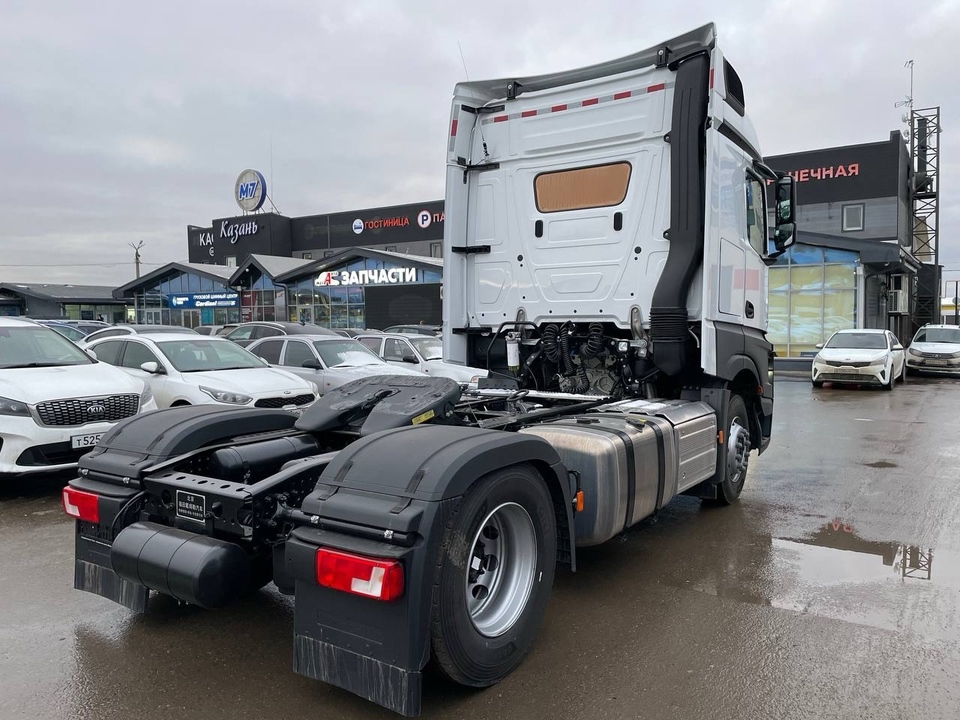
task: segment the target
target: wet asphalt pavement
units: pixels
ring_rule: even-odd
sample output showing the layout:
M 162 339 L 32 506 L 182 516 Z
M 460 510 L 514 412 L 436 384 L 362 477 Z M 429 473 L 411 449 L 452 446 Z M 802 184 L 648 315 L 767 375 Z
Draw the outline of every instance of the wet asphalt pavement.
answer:
M 762 459 L 752 455 L 748 484 L 738 506 L 707 510 L 690 498 L 675 499 L 662 513 L 603 546 L 578 552 L 579 572 L 559 572 L 539 642 L 520 669 L 499 685 L 481 692 L 462 690 L 431 676 L 425 681 L 423 718 L 562 719 L 916 718 L 956 720 L 960 710 L 960 447 L 954 438 L 960 425 L 960 380 L 912 379 L 893 391 L 812 389 L 808 381 L 778 381 L 774 440 Z M 389 718 L 397 716 L 341 691 L 292 673 L 292 601 L 267 589 L 227 610 L 204 611 L 154 597 L 148 614 L 138 617 L 108 601 L 72 590 L 73 524 L 59 510 L 60 479 L 9 482 L 0 492 L 0 718 L 90 719 Z

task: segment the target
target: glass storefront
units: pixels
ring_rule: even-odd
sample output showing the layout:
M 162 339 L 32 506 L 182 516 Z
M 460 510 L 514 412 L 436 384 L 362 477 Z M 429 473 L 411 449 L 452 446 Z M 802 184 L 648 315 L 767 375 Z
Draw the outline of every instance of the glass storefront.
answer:
M 127 307 L 123 305 L 111 304 L 107 305 L 87 304 L 70 304 L 64 303 L 62 306 L 64 317 L 71 320 L 103 320 L 110 323 L 123 323 L 127 321 Z
M 302 321 L 332 328 L 347 328 L 366 329 L 365 294 L 365 285 L 389 283 L 390 285 L 442 283 L 442 270 L 417 269 L 373 258 L 361 258 L 349 264 L 338 267 L 336 271 L 311 275 L 287 286 L 289 297 L 289 320 L 295 322 Z
M 143 324 L 159 324 L 192 327 L 203 325 L 221 325 L 240 321 L 240 308 L 234 292 L 223 282 L 194 273 L 185 273 L 181 271 L 173 271 L 148 286 L 138 288 L 134 293 L 135 322 Z M 222 294 L 226 299 L 219 300 L 220 306 L 215 306 L 216 301 L 203 300 L 205 295 Z
M 284 286 L 274 284 L 271 278 L 263 274 L 256 267 L 250 267 L 249 276 L 244 276 L 244 284 L 246 288 L 241 293 L 241 321 L 282 321 L 286 319 L 286 295 Z
M 799 357 L 816 352 L 816 344 L 823 342 L 836 330 L 857 327 L 857 279 L 858 253 L 796 244 L 779 258 L 769 271 L 768 318 L 768 337 L 779 357 Z

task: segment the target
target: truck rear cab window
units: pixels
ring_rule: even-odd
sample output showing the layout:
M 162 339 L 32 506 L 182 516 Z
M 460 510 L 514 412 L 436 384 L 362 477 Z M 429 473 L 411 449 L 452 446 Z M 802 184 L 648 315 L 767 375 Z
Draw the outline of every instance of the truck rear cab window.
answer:
M 616 163 L 538 174 L 534 180 L 536 205 L 539 212 L 546 213 L 603 207 L 619 205 L 625 199 L 632 168 L 629 162 Z
M 739 115 L 743 116 L 745 112 L 745 102 L 742 82 L 734 68 L 728 61 L 724 60 L 724 80 L 726 91 L 726 101 Z

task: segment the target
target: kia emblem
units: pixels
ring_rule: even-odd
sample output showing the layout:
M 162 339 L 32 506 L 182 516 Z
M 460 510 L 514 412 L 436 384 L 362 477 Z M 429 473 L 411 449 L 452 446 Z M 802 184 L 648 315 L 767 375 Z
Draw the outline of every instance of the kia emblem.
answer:
M 99 403 L 95 403 L 87 406 L 87 413 L 93 416 L 98 417 L 105 415 L 106 409 L 104 405 Z

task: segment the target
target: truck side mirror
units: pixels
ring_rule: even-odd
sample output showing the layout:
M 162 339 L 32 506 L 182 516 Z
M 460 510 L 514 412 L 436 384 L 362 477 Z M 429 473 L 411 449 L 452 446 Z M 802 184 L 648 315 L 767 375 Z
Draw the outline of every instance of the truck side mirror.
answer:
M 793 245 L 796 240 L 796 185 L 793 177 L 783 174 L 775 182 L 775 222 L 774 243 L 777 253 L 780 254 Z

